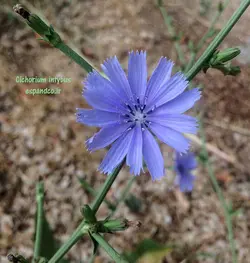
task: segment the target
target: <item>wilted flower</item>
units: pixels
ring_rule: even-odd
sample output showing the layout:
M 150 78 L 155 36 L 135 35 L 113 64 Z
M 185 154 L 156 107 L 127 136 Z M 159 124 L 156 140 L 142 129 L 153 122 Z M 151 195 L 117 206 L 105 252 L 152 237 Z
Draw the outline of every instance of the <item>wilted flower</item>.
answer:
M 193 153 L 189 152 L 185 154 L 176 153 L 175 159 L 175 163 L 174 168 L 176 173 L 176 177 L 175 182 L 179 187 L 182 192 L 188 192 L 192 191 L 195 178 L 195 177 L 192 173 L 191 175 L 191 170 L 195 169 L 197 166 L 197 162 Z
M 164 160 L 157 142 L 152 134 L 159 138 L 158 139 L 172 147 L 177 151 L 185 153 L 188 149 L 190 144 L 189 140 L 182 135 L 182 133 L 196 133 L 197 129 L 197 122 L 195 118 L 182 114 L 193 106 L 196 101 L 200 98 L 200 93 L 197 88 L 184 92 L 188 85 L 188 82 L 182 73 L 177 73 L 171 76 L 171 72 L 173 67 L 173 62 L 162 57 L 148 82 L 147 81 L 147 75 L 146 52 L 140 51 L 129 53 L 128 72 L 127 77 L 116 57 L 111 58 L 105 61 L 102 68 L 108 79 L 104 77 L 95 71 L 88 75 L 84 84 L 83 96 L 93 109 L 77 109 L 77 122 L 92 126 L 101 127 L 101 130 L 88 140 L 86 144 L 88 150 L 93 151 L 100 149 L 112 144 L 111 148 L 106 155 L 99 168 L 103 173 L 110 173 L 126 156 L 126 163 L 130 168 L 130 172 L 136 175 L 140 174 L 143 164 L 143 158 L 154 181 L 160 179 L 164 174 Z

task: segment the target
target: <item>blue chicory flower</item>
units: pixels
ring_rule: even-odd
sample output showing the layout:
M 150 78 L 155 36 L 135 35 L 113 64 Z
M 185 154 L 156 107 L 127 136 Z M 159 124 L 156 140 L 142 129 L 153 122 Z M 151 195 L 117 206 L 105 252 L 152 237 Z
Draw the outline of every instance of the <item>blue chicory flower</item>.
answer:
M 86 141 L 86 147 L 91 152 L 113 144 L 100 165 L 99 170 L 105 173 L 111 173 L 116 166 L 126 157 L 126 163 L 130 168 L 130 172 L 135 175 L 139 175 L 143 167 L 143 158 L 154 181 L 160 179 L 164 174 L 164 160 L 157 142 L 152 134 L 153 134 L 161 141 L 169 145 L 179 152 L 184 152 L 188 151 L 190 141 L 181 134 L 184 133 L 196 133 L 197 129 L 197 122 L 195 118 L 182 114 L 193 106 L 196 101 L 200 99 L 200 92 L 197 88 L 184 92 L 188 85 L 188 82 L 182 73 L 177 73 L 171 76 L 171 73 L 174 63 L 164 57 L 162 57 L 148 82 L 147 81 L 146 51 L 134 52 L 129 52 L 128 71 L 128 77 L 124 72 L 117 58 L 113 57 L 106 60 L 102 66 L 102 68 L 108 79 L 104 77 L 96 71 L 89 73 L 84 83 L 83 96 L 93 109 L 77 109 L 77 122 L 92 126 L 101 127 L 100 131 Z
M 195 169 L 197 166 L 197 162 L 195 156 L 192 152 L 189 152 L 185 154 L 176 153 L 175 158 L 175 162 L 174 169 L 176 173 L 175 184 L 179 186 L 180 190 L 183 192 L 190 192 L 192 191 L 195 178 L 195 177 L 192 173 L 191 175 L 191 170 Z

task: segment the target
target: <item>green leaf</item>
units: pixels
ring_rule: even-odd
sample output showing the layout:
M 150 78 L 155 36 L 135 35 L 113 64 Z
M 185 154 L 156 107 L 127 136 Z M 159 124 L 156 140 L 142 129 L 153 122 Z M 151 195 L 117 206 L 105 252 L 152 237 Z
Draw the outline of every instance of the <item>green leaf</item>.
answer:
M 95 255 L 97 251 L 99 244 L 92 236 L 90 232 L 89 231 L 89 235 L 92 241 L 93 245 L 93 254 Z
M 129 253 L 125 253 L 124 256 L 129 262 L 146 263 L 161 263 L 163 258 L 173 250 L 173 246 L 166 245 L 160 244 L 155 241 L 151 239 L 146 239 L 139 243 L 137 247 L 134 251 Z
M 44 213 L 43 214 L 42 232 L 42 237 L 41 244 L 40 257 L 43 258 L 50 259 L 56 252 L 59 249 L 60 245 L 54 238 L 52 230 L 48 222 Z M 68 263 L 68 261 L 64 259 L 63 259 L 58 262 L 62 263 Z

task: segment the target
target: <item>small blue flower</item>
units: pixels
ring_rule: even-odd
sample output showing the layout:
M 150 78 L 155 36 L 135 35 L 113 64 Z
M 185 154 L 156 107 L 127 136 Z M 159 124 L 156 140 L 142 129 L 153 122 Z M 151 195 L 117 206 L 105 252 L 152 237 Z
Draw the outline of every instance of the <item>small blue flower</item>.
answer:
M 148 82 L 147 81 L 147 75 L 146 52 L 137 52 L 129 52 L 128 71 L 127 77 L 116 57 L 106 60 L 102 66 L 102 69 L 108 78 L 105 78 L 96 71 L 89 73 L 84 83 L 83 97 L 93 109 L 77 109 L 77 122 L 92 126 L 96 126 L 102 128 L 92 137 L 86 141 L 86 147 L 91 152 L 105 147 L 112 144 L 111 148 L 106 155 L 99 168 L 103 173 L 111 173 L 116 166 L 126 157 L 126 163 L 130 168 L 130 172 L 135 175 L 139 175 L 143 167 L 143 159 L 147 166 L 153 180 L 160 179 L 164 174 L 164 160 L 157 142 L 154 137 L 153 134 L 161 141 L 167 144 L 179 152 L 188 152 L 190 141 L 181 134 L 184 133 L 196 133 L 197 129 L 197 122 L 195 118 L 182 114 L 193 106 L 196 101 L 200 99 L 200 92 L 197 88 L 184 92 L 188 85 L 188 82 L 182 73 L 177 73 L 171 76 L 173 66 L 173 62 L 162 57 Z
M 175 163 L 174 168 L 176 172 L 175 184 L 179 186 L 180 190 L 183 192 L 188 192 L 192 191 L 195 178 L 195 176 L 191 174 L 191 170 L 195 169 L 197 166 L 197 162 L 193 153 L 189 152 L 185 154 L 176 153 L 175 159 Z

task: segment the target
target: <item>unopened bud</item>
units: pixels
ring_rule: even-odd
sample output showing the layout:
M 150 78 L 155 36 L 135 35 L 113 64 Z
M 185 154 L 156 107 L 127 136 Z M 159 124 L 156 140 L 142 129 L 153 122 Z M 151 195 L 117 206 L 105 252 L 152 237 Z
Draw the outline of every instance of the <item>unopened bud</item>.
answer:
M 140 227 L 141 223 L 138 221 L 129 221 L 126 219 L 115 219 L 111 220 L 106 220 L 98 222 L 102 224 L 100 224 L 100 229 L 97 230 L 102 233 L 102 232 L 105 233 L 105 232 L 110 233 L 118 231 L 123 231 L 129 228 L 130 227 Z
M 238 48 L 227 48 L 226 50 L 220 51 L 213 56 L 211 60 L 211 64 L 214 65 L 215 65 L 227 62 L 231 60 L 240 54 L 240 49 Z

